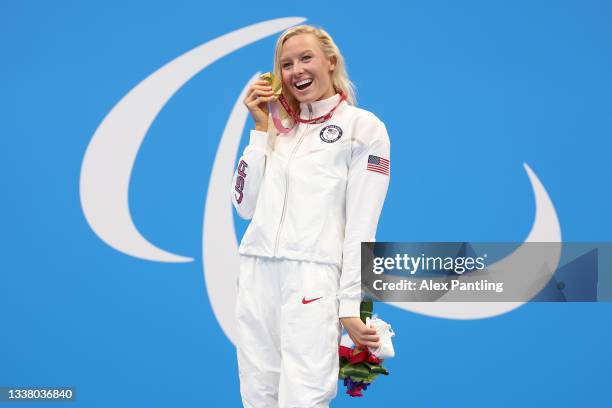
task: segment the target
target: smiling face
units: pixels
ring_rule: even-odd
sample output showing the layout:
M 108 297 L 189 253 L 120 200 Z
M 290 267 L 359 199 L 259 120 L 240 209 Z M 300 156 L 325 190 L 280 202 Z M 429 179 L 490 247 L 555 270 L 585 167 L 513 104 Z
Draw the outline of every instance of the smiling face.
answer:
M 280 68 L 282 76 L 284 90 L 289 90 L 298 102 L 311 102 L 331 97 L 336 93 L 332 83 L 332 73 L 335 67 L 333 59 L 325 56 L 316 37 L 311 34 L 298 34 L 287 39 L 283 45 L 280 57 Z

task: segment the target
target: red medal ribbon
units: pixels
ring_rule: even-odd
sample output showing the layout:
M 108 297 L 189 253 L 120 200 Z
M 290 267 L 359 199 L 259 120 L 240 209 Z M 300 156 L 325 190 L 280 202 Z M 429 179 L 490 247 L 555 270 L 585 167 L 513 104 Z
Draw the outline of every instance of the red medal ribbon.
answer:
M 296 122 L 307 124 L 311 124 L 322 123 L 328 120 L 332 117 L 333 113 L 343 101 L 347 99 L 347 95 L 342 91 L 339 92 L 340 100 L 329 112 L 324 115 L 311 119 L 301 119 L 297 113 L 293 111 L 289 105 L 283 94 L 279 97 L 279 101 L 282 105 L 285 110 L 293 119 Z

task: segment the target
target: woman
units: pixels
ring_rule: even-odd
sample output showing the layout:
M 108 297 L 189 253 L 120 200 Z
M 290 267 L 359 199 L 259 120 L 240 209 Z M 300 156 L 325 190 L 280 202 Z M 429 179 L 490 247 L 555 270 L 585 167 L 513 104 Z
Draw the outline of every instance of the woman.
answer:
M 379 339 L 375 329 L 366 327 L 359 318 L 361 294 L 360 267 L 360 242 L 373 240 L 389 182 L 389 140 L 384 124 L 371 113 L 356 107 L 352 85 L 348 79 L 342 55 L 330 36 L 324 30 L 304 25 L 288 29 L 278 38 L 274 60 L 274 73 L 282 77 L 283 95 L 290 112 L 285 123 L 292 128 L 288 133 L 279 134 L 269 119 L 268 104 L 276 99 L 268 82 L 261 80 L 251 84 L 244 101 L 256 125 L 250 136 L 250 142 L 239 162 L 232 187 L 232 200 L 240 216 L 252 220 L 240 244 L 241 263 L 238 284 L 237 316 L 239 333 L 237 348 L 242 400 L 245 407 L 326 407 L 336 394 L 338 378 L 338 343 L 341 332 L 340 321 L 356 344 L 361 347 L 377 347 Z

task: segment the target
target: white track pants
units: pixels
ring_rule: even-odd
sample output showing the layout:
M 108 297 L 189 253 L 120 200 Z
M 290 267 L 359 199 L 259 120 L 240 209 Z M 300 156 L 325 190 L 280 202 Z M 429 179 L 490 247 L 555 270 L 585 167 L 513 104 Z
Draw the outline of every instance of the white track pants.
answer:
M 237 351 L 242 401 L 246 408 L 311 408 L 328 407 L 330 400 L 336 396 L 338 379 L 338 346 L 341 330 L 338 315 L 338 302 L 336 297 L 339 281 L 339 269 L 334 265 L 300 261 L 272 259 L 248 256 L 241 256 L 238 284 L 237 314 L 238 332 Z

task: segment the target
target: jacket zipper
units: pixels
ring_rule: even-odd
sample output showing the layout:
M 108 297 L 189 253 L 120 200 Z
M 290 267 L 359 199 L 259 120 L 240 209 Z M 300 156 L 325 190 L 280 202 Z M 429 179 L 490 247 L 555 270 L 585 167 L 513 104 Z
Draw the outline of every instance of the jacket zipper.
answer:
M 300 137 L 298 141 L 294 147 L 288 159 L 286 168 L 285 173 L 285 190 L 282 211 L 281 218 L 277 232 L 275 243 L 274 253 L 274 257 L 277 257 L 278 246 L 279 244 L 280 235 L 285 217 L 287 201 L 289 186 L 289 169 L 291 160 L 299 147 L 310 125 L 311 124 L 306 124 L 305 128 L 302 132 Z M 309 120 L 312 119 L 312 108 L 311 104 L 308 104 L 309 116 Z

